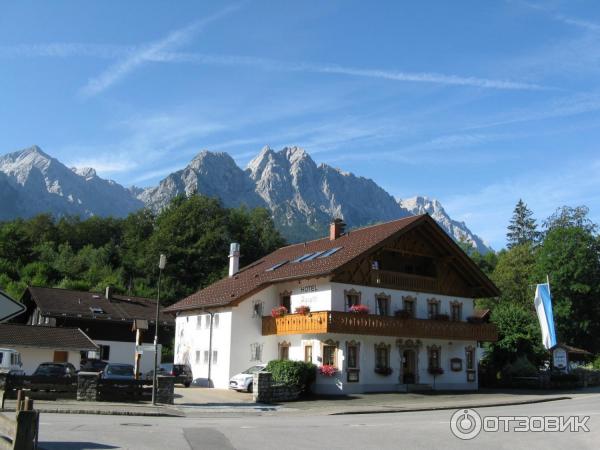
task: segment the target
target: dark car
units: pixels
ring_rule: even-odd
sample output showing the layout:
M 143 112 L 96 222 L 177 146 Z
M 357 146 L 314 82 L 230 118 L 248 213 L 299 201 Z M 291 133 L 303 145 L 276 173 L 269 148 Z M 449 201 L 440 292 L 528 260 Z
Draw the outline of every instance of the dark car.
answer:
M 73 377 L 77 375 L 77 371 L 74 365 L 70 363 L 66 362 L 62 363 L 47 362 L 39 365 L 32 376 L 62 377 Z
M 101 376 L 103 379 L 118 380 L 131 380 L 135 379 L 134 372 L 134 366 L 129 364 L 124 364 L 110 363 L 105 366 L 103 372 L 102 370 Z
M 174 383 L 183 384 L 186 388 L 190 386 L 193 380 L 192 370 L 190 366 L 185 364 L 173 364 L 169 363 L 167 364 L 161 364 L 157 372 L 159 376 L 172 376 L 175 378 Z M 147 380 L 152 380 L 153 376 L 153 369 L 145 374 Z
M 80 370 L 84 372 L 102 372 L 108 363 L 105 361 L 98 359 L 89 359 L 82 362 L 80 366 Z

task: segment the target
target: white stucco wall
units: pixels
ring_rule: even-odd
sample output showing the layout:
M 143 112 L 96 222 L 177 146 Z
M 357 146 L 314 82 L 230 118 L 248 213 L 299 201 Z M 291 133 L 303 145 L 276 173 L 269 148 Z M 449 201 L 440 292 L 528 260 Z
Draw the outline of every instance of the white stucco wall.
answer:
M 189 364 L 192 369 L 194 381 L 201 385 L 208 385 L 209 363 L 205 358 L 205 352 L 212 352 L 209 356 L 212 386 L 218 388 L 227 388 L 230 374 L 231 329 L 232 312 L 230 308 L 216 310 L 213 321 L 212 349 L 210 343 L 210 313 L 195 313 L 180 315 L 176 319 L 175 352 L 175 363 L 182 364 Z M 216 351 L 216 360 L 213 358 Z
M 54 354 L 55 349 L 51 349 L 28 347 L 22 347 L 18 346 L 12 347 L 6 345 L 3 347 L 12 348 L 21 353 L 22 368 L 28 376 L 30 375 L 35 371 L 39 364 L 46 362 L 53 362 Z M 80 351 L 68 351 L 68 362 L 74 365 L 77 370 L 80 366 Z
M 110 341 L 100 340 L 93 341 L 98 345 L 105 345 L 110 346 L 109 357 L 108 362 L 112 363 L 135 364 L 135 343 L 133 342 Z M 144 350 L 141 359 L 140 373 L 143 374 L 153 369 L 154 365 L 154 350 Z M 159 343 L 159 365 L 161 361 L 160 358 L 162 351 L 162 345 Z M 144 344 L 144 346 L 152 346 L 152 344 Z M 76 367 L 79 368 L 78 364 Z

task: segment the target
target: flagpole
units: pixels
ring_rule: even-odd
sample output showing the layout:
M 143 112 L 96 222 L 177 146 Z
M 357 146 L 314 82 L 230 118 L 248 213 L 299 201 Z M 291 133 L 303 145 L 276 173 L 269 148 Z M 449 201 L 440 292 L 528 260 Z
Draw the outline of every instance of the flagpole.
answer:
M 547 273 L 547 279 L 548 291 L 550 295 L 550 299 L 552 297 L 551 294 L 551 292 L 549 280 L 549 276 Z

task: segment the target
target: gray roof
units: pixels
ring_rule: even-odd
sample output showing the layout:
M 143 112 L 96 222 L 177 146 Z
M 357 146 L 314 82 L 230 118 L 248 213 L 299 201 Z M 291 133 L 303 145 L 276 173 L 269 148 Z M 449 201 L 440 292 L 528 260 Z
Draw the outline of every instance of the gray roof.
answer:
M 99 347 L 79 328 L 54 327 L 46 326 L 37 326 L 17 324 L 10 324 L 4 323 L 0 325 L 0 346 L 9 347 L 34 347 L 76 351 L 91 350 L 95 350 Z

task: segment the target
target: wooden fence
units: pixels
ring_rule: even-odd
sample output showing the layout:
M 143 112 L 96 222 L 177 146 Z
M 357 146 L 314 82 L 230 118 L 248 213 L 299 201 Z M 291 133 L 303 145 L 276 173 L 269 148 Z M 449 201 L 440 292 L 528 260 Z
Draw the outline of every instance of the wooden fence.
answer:
M 39 413 L 33 409 L 33 400 L 24 396 L 23 391 L 18 391 L 17 398 L 16 415 L 14 420 L 0 412 L 0 449 L 27 450 L 32 450 L 37 449 L 39 424 Z

